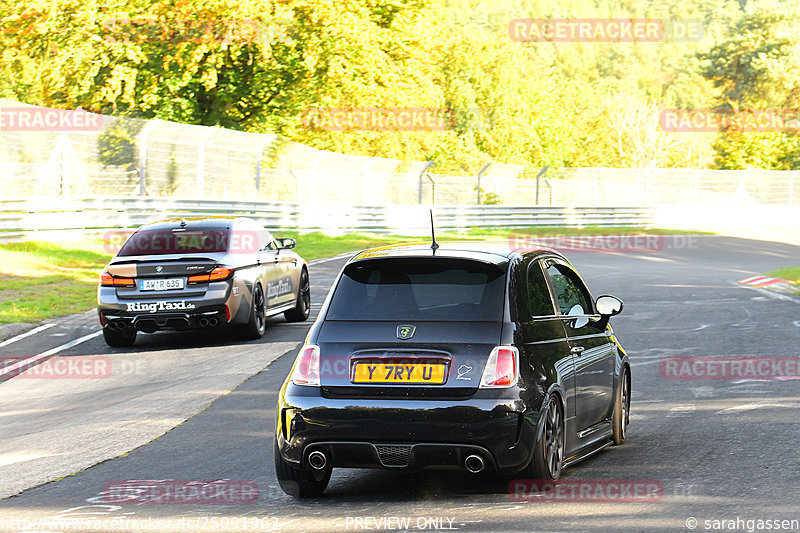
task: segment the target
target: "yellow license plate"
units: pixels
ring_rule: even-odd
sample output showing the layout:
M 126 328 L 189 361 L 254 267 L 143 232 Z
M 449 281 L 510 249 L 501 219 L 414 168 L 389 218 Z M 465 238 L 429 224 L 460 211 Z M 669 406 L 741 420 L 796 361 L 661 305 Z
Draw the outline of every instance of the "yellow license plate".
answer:
M 447 365 L 440 363 L 403 363 L 393 364 L 358 362 L 355 367 L 353 383 L 389 383 L 412 384 L 441 384 L 445 383 Z

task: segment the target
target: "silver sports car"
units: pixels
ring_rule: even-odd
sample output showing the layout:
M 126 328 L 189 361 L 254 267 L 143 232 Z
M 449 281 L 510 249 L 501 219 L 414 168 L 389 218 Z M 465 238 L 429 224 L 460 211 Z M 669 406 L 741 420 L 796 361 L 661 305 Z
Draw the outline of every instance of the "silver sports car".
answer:
M 138 331 L 151 333 L 160 330 L 184 330 L 236 325 L 246 338 L 260 338 L 265 333 L 266 317 L 282 313 L 288 321 L 303 321 L 308 318 L 310 306 L 310 286 L 307 263 L 291 249 L 296 245 L 293 239 L 276 239 L 263 227 L 251 218 L 210 217 L 171 219 L 142 226 L 128 238 L 103 272 L 98 289 L 98 312 L 105 340 L 109 346 L 132 346 Z

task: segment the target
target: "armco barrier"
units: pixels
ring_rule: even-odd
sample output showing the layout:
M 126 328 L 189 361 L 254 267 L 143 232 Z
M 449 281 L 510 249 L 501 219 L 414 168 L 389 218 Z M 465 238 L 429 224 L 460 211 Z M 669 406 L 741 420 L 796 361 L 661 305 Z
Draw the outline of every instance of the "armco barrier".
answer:
M 134 228 L 152 221 L 176 217 L 219 216 L 240 216 L 254 218 L 268 228 L 294 229 L 304 231 L 393 233 L 415 235 L 429 232 L 428 206 L 412 205 L 367 206 L 326 203 L 304 203 L 231 201 L 136 197 L 91 197 L 81 198 L 47 197 L 0 200 L 0 240 L 10 241 L 30 238 L 38 234 L 64 230 L 94 232 L 112 228 Z M 565 227 L 610 226 L 646 227 L 654 225 L 655 210 L 650 207 L 572 207 L 483 205 L 479 206 L 432 206 L 438 231 L 463 230 L 473 227 L 495 227 L 516 228 L 534 226 L 560 226 Z

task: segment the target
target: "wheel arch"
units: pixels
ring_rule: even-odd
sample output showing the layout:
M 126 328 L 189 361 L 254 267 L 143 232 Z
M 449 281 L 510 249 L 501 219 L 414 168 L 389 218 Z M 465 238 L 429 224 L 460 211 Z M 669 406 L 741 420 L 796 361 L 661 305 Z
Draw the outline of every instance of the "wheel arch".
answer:
M 566 398 L 563 390 L 556 382 L 549 387 L 547 392 L 544 396 L 538 411 L 538 418 L 536 434 L 536 443 L 542 438 L 542 436 L 544 429 L 544 416 L 551 398 L 555 398 L 557 400 L 562 412 L 562 420 L 566 420 Z

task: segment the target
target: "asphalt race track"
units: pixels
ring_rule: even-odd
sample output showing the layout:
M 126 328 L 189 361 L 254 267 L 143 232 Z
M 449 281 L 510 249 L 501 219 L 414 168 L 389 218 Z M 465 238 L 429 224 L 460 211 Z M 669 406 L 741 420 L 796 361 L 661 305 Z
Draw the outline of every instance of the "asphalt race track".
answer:
M 564 471 L 564 479 L 588 492 L 513 496 L 513 478 L 438 472 L 411 474 L 364 470 L 337 470 L 323 498 L 298 502 L 280 492 L 274 476 L 272 449 L 275 398 L 311 322 L 291 325 L 280 318 L 271 319 L 264 339 L 244 342 L 229 334 L 143 334 L 132 349 L 109 349 L 98 335 L 96 316 L 91 312 L 1 347 L 2 356 L 34 356 L 83 338 L 88 339 L 59 351 L 56 358 L 98 362 L 96 379 L 32 379 L 23 374 L 0 385 L 0 531 L 26 532 L 47 531 L 389 531 L 456 530 L 468 532 L 557 531 L 746 531 L 769 519 L 771 530 L 798 530 L 800 382 L 785 375 L 800 356 L 800 299 L 739 286 L 734 281 L 783 266 L 800 265 L 800 246 L 713 236 L 666 236 L 661 249 L 634 253 L 566 252 L 595 295 L 609 293 L 624 299 L 624 312 L 611 321 L 633 364 L 632 411 L 628 440 Z M 156 480 L 160 483 L 202 481 L 257 488 L 257 497 L 241 504 L 124 502 L 106 503 L 105 487 L 133 480 Z M 663 358 L 730 357 L 768 358 L 772 375 L 754 378 L 690 379 L 665 373 Z M 313 316 L 345 258 L 311 264 Z M 634 492 L 642 486 L 657 488 L 649 496 Z

